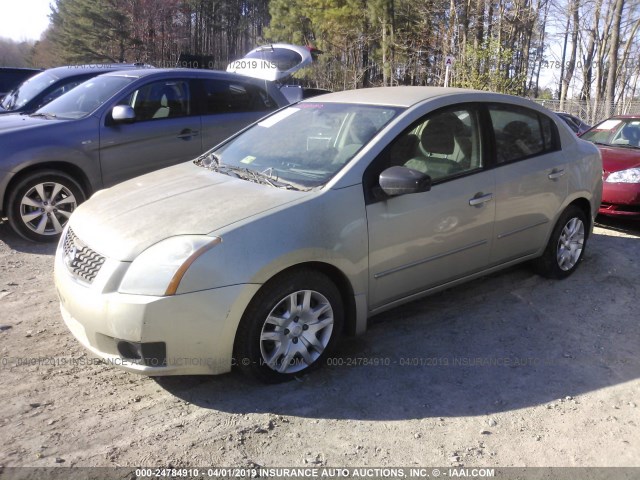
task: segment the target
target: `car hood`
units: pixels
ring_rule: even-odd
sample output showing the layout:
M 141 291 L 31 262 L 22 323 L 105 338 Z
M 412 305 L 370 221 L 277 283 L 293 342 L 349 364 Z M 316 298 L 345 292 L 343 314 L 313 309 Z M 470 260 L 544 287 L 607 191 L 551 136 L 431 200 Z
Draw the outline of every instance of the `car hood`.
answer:
M 74 212 L 69 223 L 75 234 L 83 243 L 104 256 L 121 261 L 131 261 L 148 247 L 168 237 L 184 234 L 209 234 L 232 224 L 310 195 L 306 192 L 290 191 L 255 183 L 216 173 L 188 162 L 151 173 L 125 182 L 97 193 Z
M 0 116 L 0 132 L 4 133 L 5 132 L 15 131 L 29 128 L 46 126 L 53 123 L 57 123 L 64 120 L 49 119 L 42 117 L 32 117 L 28 115 L 23 115 L 18 113 L 8 112 L 5 111 L 6 115 Z
M 636 149 L 624 147 L 610 147 L 601 145 L 597 145 L 601 153 L 603 164 L 603 169 L 605 173 L 610 173 L 631 168 L 640 166 L 640 149 Z

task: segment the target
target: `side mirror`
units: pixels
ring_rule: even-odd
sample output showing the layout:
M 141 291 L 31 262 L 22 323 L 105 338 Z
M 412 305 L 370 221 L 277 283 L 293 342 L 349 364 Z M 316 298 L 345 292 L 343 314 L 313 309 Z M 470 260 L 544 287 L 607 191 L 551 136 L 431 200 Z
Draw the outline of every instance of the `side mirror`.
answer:
M 134 109 L 130 106 L 126 105 L 118 105 L 112 108 L 112 118 L 114 122 L 119 123 L 132 123 L 135 119 L 135 113 Z
M 394 166 L 386 169 L 379 175 L 379 184 L 383 192 L 389 196 L 395 196 L 429 191 L 431 187 L 431 177 L 423 172 L 405 167 L 401 166 Z

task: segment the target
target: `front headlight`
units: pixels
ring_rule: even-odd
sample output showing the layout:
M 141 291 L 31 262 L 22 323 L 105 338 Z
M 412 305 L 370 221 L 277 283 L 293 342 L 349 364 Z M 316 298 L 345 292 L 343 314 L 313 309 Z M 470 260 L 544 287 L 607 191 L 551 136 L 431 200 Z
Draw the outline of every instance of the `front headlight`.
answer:
M 609 175 L 605 181 L 607 183 L 640 183 L 640 168 L 630 168 L 630 169 L 614 172 Z
M 191 264 L 202 254 L 221 242 L 221 238 L 217 237 L 189 235 L 168 238 L 150 247 L 139 255 L 132 263 L 128 269 L 119 287 L 119 293 L 160 296 L 175 294 L 182 278 Z

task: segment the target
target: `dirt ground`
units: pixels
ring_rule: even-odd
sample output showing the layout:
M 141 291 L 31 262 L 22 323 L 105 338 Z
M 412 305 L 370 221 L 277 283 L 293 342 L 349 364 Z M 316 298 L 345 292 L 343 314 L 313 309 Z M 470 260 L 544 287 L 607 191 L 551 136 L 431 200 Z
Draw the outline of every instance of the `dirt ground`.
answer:
M 0 466 L 236 466 L 240 467 L 365 466 L 640 466 L 640 286 L 640 222 L 606 220 L 596 228 L 583 263 L 574 276 L 561 282 L 541 279 L 523 265 L 395 309 L 376 318 L 364 336 L 342 342 L 334 362 L 300 381 L 273 386 L 252 383 L 236 373 L 216 377 L 146 378 L 88 361 L 87 355 L 62 323 L 52 279 L 54 245 L 34 245 L 18 239 L 4 223 L 0 229 Z

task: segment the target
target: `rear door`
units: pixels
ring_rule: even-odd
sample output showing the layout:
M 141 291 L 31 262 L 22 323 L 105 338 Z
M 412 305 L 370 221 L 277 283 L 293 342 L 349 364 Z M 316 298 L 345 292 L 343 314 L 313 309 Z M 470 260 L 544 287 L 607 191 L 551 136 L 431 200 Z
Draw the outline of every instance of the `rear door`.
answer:
M 491 256 L 491 264 L 499 264 L 525 256 L 537 251 L 544 245 L 568 190 L 567 159 L 562 155 L 557 127 L 553 121 L 544 114 L 522 107 L 503 104 L 489 105 L 489 113 L 495 137 L 496 188 L 495 192 L 496 208 L 495 240 Z
M 277 108 L 277 104 L 269 95 L 265 89 L 239 77 L 236 79 L 203 79 L 199 80 L 203 97 L 200 103 L 200 110 L 202 114 L 202 144 L 205 151 Z
M 191 80 L 183 78 L 152 80 L 123 95 L 114 105 L 130 105 L 134 110 L 137 118 L 131 123 L 114 123 L 109 114 L 103 123 L 100 134 L 100 158 L 104 184 L 108 186 L 145 173 L 195 158 L 202 152 L 201 121 L 192 101 L 192 92 L 193 88 Z

